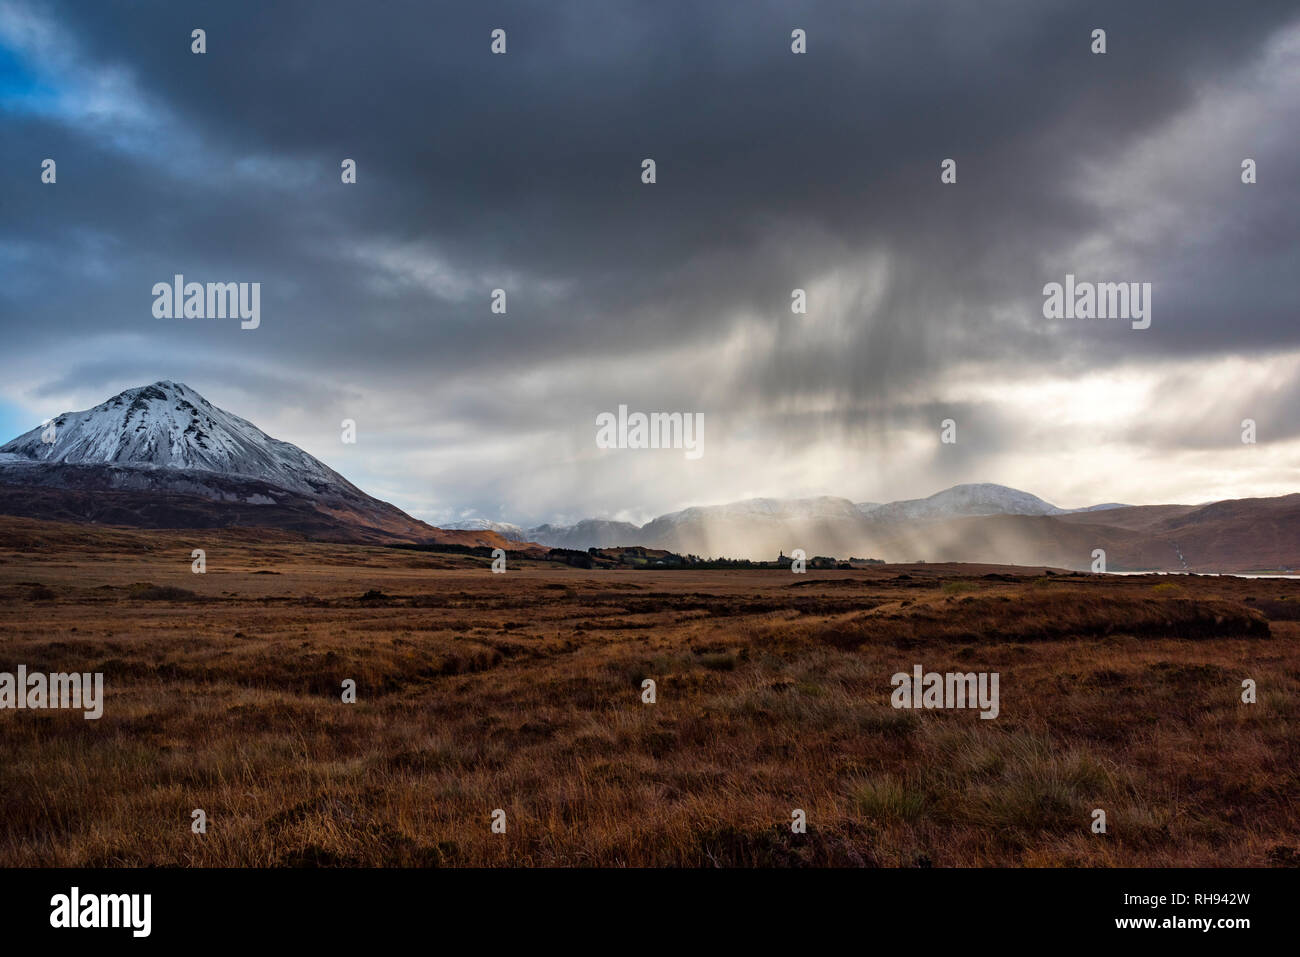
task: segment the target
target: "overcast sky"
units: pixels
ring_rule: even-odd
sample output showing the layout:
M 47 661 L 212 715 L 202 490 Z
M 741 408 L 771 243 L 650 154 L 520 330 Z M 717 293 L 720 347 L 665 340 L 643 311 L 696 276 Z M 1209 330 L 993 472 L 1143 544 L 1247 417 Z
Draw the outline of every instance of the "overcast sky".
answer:
M 604 517 L 640 520 L 693 504 L 826 494 L 873 502 L 926 495 L 958 482 L 991 481 L 1023 488 L 1058 504 L 1189 502 L 1300 491 L 1300 149 L 1300 12 L 1286 2 L 792 2 L 252 3 L 0 1 L 0 440 L 133 386 L 170 378 L 320 458 L 366 490 L 432 522 L 477 517 L 530 523 Z M 261 324 L 154 318 L 152 287 L 179 272 L 188 280 L 261 282 Z M 1081 280 L 1152 282 L 1152 324 L 1043 317 L 1043 287 L 1071 273 Z M 704 453 L 596 448 L 595 417 L 618 409 L 705 414 Z M 807 315 L 791 313 L 791 289 L 807 289 Z M 1257 420 L 1258 445 L 1241 443 L 1242 419 Z M 957 160 L 957 184 L 939 182 L 943 159 Z M 57 160 L 57 183 L 41 184 L 41 160 Z M 507 54 L 491 54 L 492 29 L 506 29 Z M 491 290 L 506 289 L 507 314 L 491 313 Z M 357 183 L 340 182 L 342 159 L 357 160 Z M 191 53 L 191 30 L 206 29 L 207 53 Z M 1241 183 L 1242 159 L 1256 160 L 1258 183 Z M 807 31 L 807 54 L 790 52 L 794 28 Z M 957 443 L 940 443 L 940 422 L 957 422 Z M 341 442 L 342 419 L 357 421 L 356 445 Z M 1091 53 L 1093 29 L 1106 29 L 1106 54 Z M 640 181 L 645 157 L 657 161 L 657 183 Z

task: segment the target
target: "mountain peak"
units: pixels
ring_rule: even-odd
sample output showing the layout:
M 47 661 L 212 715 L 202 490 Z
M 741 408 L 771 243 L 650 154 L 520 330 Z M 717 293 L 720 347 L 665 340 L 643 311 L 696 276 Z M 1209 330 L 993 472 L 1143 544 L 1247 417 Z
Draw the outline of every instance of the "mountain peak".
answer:
M 217 407 L 184 383 L 163 380 L 126 390 L 88 410 L 62 413 L 53 420 L 53 442 L 42 425 L 0 447 L 0 451 L 32 462 L 108 466 L 120 468 L 192 470 L 256 479 L 293 491 L 313 493 L 338 485 L 353 488 L 340 475 L 292 444 L 272 438 L 250 423 Z
M 164 391 L 173 392 L 199 394 L 183 383 L 170 380 L 160 380 L 149 386 L 139 388 L 154 388 Z
M 957 517 L 1001 514 L 1020 515 L 1051 515 L 1062 514 L 1066 511 L 1030 493 L 994 483 L 962 483 L 924 498 L 899 501 L 877 506 L 859 505 L 859 510 L 872 519 L 889 522 L 923 521 Z
M 297 446 L 270 437 L 249 422 L 218 407 L 184 383 L 165 379 L 124 390 L 89 410 L 65 413 L 0 447 L 0 514 L 158 528 L 279 528 L 315 540 L 374 543 L 437 542 L 468 546 L 507 547 L 508 541 L 492 529 L 446 532 L 416 520 L 391 504 L 373 498 Z

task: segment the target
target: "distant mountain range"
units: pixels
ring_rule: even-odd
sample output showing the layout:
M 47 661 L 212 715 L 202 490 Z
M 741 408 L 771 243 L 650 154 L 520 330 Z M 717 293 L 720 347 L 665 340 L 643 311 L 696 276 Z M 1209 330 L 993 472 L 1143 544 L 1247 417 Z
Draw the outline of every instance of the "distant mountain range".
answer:
M 855 503 L 845 498 L 755 499 L 715 506 L 694 507 L 660 516 L 643 525 L 590 518 L 572 525 L 542 525 L 529 528 L 479 519 L 451 524 L 450 528 L 494 531 L 513 541 L 576 549 L 638 545 L 680 553 L 770 560 L 800 547 L 810 556 L 880 558 L 889 561 L 957 561 L 1092 568 L 1094 549 L 1104 549 L 1109 571 L 1276 571 L 1300 568 L 1300 495 L 1189 505 L 1130 506 L 1114 502 L 1073 509 L 1060 508 L 1030 493 L 990 483 L 958 485 L 925 498 L 886 503 Z
M 698 506 L 662 515 L 643 525 L 590 518 L 572 525 L 543 525 L 526 528 L 514 524 L 478 519 L 450 523 L 448 529 L 494 531 L 515 542 L 531 541 L 554 547 L 580 549 L 635 545 L 690 552 L 719 539 L 736 548 L 756 530 L 769 526 L 784 536 L 788 528 L 837 523 L 853 527 L 924 523 L 967 517 L 999 515 L 1062 515 L 1126 507 L 1115 503 L 1079 509 L 1062 509 L 1026 492 L 990 483 L 958 485 L 925 498 L 885 503 L 854 503 L 848 499 L 829 496 L 800 499 L 757 498 L 715 506 Z
M 753 499 L 722 505 L 693 507 L 657 517 L 644 525 L 590 518 L 573 525 L 522 526 L 476 519 L 438 529 L 368 495 L 297 446 L 272 438 L 247 421 L 218 408 L 182 383 L 163 381 L 122 392 L 90 410 L 66 413 L 0 447 L 0 513 L 45 519 L 160 528 L 263 527 L 294 530 L 311 539 L 347 542 L 453 544 L 516 548 L 526 544 L 571 549 L 640 546 L 705 557 L 772 559 L 802 548 L 808 556 L 878 558 L 890 561 L 952 561 L 1090 568 L 1094 549 L 1105 549 L 1108 570 L 1273 571 L 1300 568 L 1300 495 L 1188 505 L 1129 506 L 1111 503 L 1080 509 L 1062 509 L 1032 494 L 992 483 L 959 485 L 925 498 L 886 503 L 855 503 L 845 498 Z

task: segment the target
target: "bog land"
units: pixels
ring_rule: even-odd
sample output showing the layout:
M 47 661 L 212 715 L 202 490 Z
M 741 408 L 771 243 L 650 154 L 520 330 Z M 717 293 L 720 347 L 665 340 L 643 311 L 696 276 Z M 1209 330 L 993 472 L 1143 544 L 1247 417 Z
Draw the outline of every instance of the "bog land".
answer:
M 80 711 L 0 710 L 0 864 L 7 866 L 930 866 L 1296 865 L 1300 859 L 1300 585 L 1298 580 L 1089 575 L 1005 566 L 883 565 L 842 571 L 587 569 L 538 560 L 513 561 L 504 575 L 478 556 L 310 542 L 282 530 L 142 531 L 0 518 L 0 671 L 103 673 L 103 717 L 88 721 Z M 1001 703 L 995 721 L 968 709 L 894 709 L 890 676 L 919 667 L 938 673 L 998 673 Z M 205 550 L 206 574 L 192 573 L 192 549 Z M 804 811 L 807 833 L 792 832 L 793 811 Z M 193 833 L 194 810 L 204 811 L 207 833 Z M 347 680 L 356 682 L 356 704 L 342 701 Z M 1106 834 L 1092 829 L 1097 809 L 1106 812 Z M 645 680 L 654 681 L 656 702 L 643 703 Z M 1245 680 L 1254 682 L 1256 702 L 1242 702 Z M 504 811 L 505 833 L 491 829 L 496 810 Z

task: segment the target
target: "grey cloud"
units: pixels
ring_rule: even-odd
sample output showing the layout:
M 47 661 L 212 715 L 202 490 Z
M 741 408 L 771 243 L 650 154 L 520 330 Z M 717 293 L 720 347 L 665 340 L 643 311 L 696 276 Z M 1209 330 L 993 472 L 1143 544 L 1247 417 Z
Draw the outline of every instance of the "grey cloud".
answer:
M 0 294 L 12 360 L 64 341 L 66 365 L 37 375 L 45 393 L 101 391 L 162 377 L 219 381 L 269 402 L 308 395 L 323 409 L 369 390 L 381 394 L 395 430 L 432 418 L 454 432 L 549 443 L 558 456 L 534 520 L 587 500 L 572 462 L 594 413 L 622 402 L 658 408 L 705 408 L 722 423 L 760 422 L 773 450 L 796 455 L 809 437 L 859 442 L 865 454 L 890 454 L 880 429 L 934 430 L 938 409 L 918 408 L 912 393 L 973 362 L 994 379 L 1053 369 L 1066 376 L 1122 363 L 1234 352 L 1265 354 L 1300 347 L 1290 283 L 1296 260 L 1297 159 L 1277 150 L 1253 194 L 1240 190 L 1234 164 L 1259 144 L 1223 143 L 1211 128 L 1193 130 L 1200 163 L 1224 168 L 1222 185 L 1207 188 L 1175 157 L 1163 195 L 1196 235 L 1148 248 L 1076 188 L 1089 170 L 1104 168 L 1195 105 L 1208 87 L 1234 84 L 1296 18 L 1293 3 L 1258 2 L 1248 16 L 1219 2 L 1185 3 L 1163 16 L 1129 3 L 756 5 L 577 3 L 478 5 L 287 3 L 254 7 L 135 2 L 46 6 L 91 67 L 126 69 L 158 124 L 121 145 L 98 128 L 71 128 L 54 116 L 6 116 L 0 257 L 14 277 Z M 1042 323 L 1041 284 L 1087 267 L 1074 246 L 1099 236 L 1134 275 L 1159 284 L 1158 324 L 1146 334 Z M 154 321 L 148 289 L 173 274 L 263 281 L 265 323 L 253 338 L 221 325 Z M 1018 436 L 1005 411 L 978 405 L 963 422 L 973 442 L 929 463 L 935 483 L 980 478 L 978 450 L 1012 449 Z M 848 295 L 832 315 L 790 316 L 790 288 L 871 271 L 883 262 L 878 289 Z M 444 501 L 483 506 L 524 494 L 505 477 L 494 487 L 480 476 L 445 479 Z M 623 485 L 602 466 L 595 498 L 614 509 L 623 494 L 654 499 L 662 462 Z M 74 343 L 111 332 L 142 337 L 143 348 L 108 356 L 79 355 Z M 53 196 L 36 181 L 35 162 L 57 154 L 61 179 Z M 820 396 L 830 403 L 815 425 L 781 411 Z M 508 284 L 509 316 L 488 314 L 488 290 Z M 487 33 L 498 25 L 509 30 L 510 54 L 490 56 Z M 359 160 L 359 184 L 341 188 L 337 165 L 345 155 Z M 1108 29 L 1110 53 L 1094 58 L 1086 41 L 1094 25 Z M 938 187 L 938 161 L 958 158 L 959 186 Z M 659 183 L 646 188 L 638 180 L 642 156 L 659 161 Z M 791 27 L 809 31 L 809 55 L 789 55 Z M 651 372 L 638 382 L 614 372 L 629 356 Z M 188 53 L 192 27 L 208 30 L 208 55 Z M 1172 431 L 1145 437 L 1155 445 L 1199 442 Z M 421 268 L 443 270 L 454 282 L 421 282 Z M 688 359 L 716 355 L 705 378 Z M 375 250 L 404 251 L 386 266 Z

